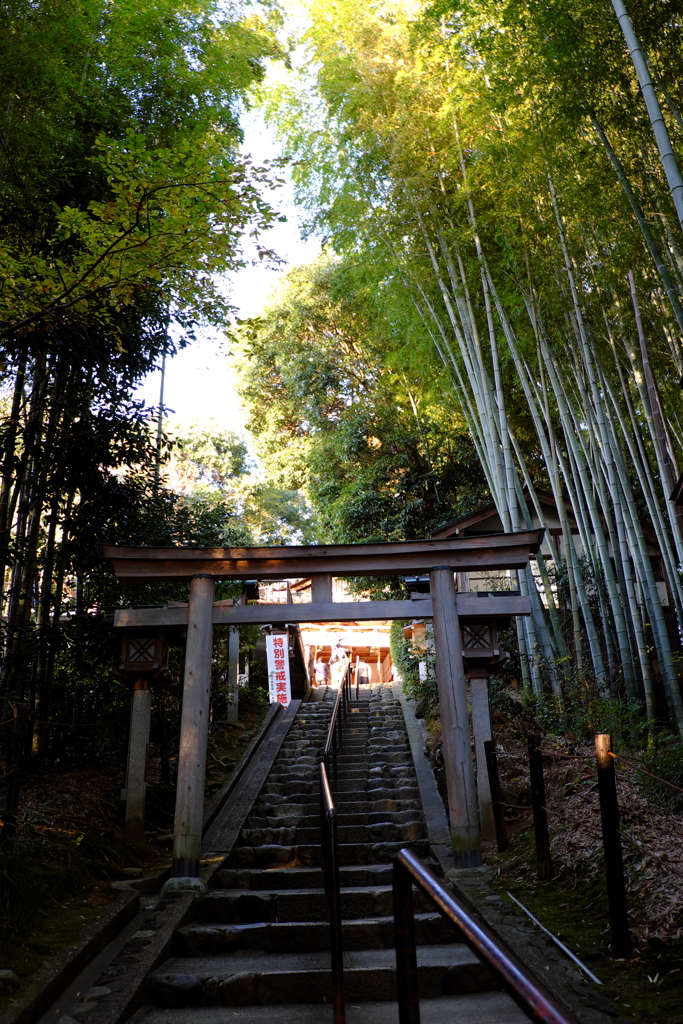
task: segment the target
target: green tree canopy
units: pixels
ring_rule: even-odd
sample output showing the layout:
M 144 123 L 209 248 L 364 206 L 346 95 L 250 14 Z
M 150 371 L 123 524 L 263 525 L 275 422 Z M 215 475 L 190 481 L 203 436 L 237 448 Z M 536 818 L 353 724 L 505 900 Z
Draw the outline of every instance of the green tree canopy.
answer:
M 353 262 L 322 258 L 317 264 L 290 271 L 278 296 L 261 319 L 242 325 L 242 394 L 250 411 L 250 428 L 257 439 L 259 453 L 272 477 L 286 485 L 305 487 L 316 510 L 323 540 L 352 541 L 421 537 L 430 528 L 486 499 L 486 484 L 464 422 L 439 414 L 434 395 L 444 383 L 429 351 L 422 345 L 424 361 L 418 368 L 409 356 L 397 310 L 382 306 L 381 300 L 363 287 L 363 271 Z

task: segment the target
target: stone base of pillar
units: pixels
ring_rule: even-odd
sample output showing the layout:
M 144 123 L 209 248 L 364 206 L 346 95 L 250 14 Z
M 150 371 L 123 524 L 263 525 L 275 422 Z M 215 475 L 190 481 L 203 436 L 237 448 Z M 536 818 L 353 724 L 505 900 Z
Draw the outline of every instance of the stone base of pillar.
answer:
M 200 877 L 187 876 L 182 877 L 170 877 L 163 885 L 161 891 L 162 897 L 169 892 L 188 891 L 196 892 L 203 895 L 208 891 L 206 883 Z

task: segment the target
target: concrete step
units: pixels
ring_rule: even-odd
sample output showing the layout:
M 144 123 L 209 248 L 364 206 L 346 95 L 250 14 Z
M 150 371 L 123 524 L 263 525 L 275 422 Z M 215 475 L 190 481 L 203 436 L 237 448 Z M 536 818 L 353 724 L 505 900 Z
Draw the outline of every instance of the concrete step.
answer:
M 331 979 L 328 952 L 320 951 L 307 953 L 254 955 L 246 953 L 236 957 L 212 957 L 172 958 L 149 978 L 149 990 L 152 1004 L 160 1007 L 194 1006 L 213 1003 L 228 1006 L 329 1002 Z M 423 1000 L 446 995 L 496 989 L 494 980 L 485 966 L 462 944 L 419 946 L 417 954 L 420 995 Z M 344 952 L 344 982 L 346 998 L 350 1001 L 396 1000 L 396 968 L 394 951 L 388 948 Z
M 149 1008 L 142 1019 L 147 1024 L 330 1024 L 332 1013 L 329 1005 L 305 1004 L 242 1006 L 239 1011 L 239 1019 L 235 1022 L 235 1011 L 229 1006 L 206 1006 L 193 1010 L 191 1019 L 186 1008 L 170 1009 Z M 507 994 L 502 992 L 484 992 L 457 996 L 443 996 L 426 1000 L 420 1006 L 421 1024 L 511 1024 L 528 1024 L 528 1017 L 521 1011 Z M 395 1024 L 398 1020 L 398 1005 L 391 1001 L 356 1002 L 346 1004 L 346 1024 Z
M 173 952 L 177 956 L 187 957 L 223 955 L 246 949 L 270 953 L 312 952 L 329 949 L 330 929 L 328 921 L 300 922 L 274 922 L 232 923 L 195 923 L 179 929 L 175 934 Z M 382 949 L 394 949 L 394 928 L 392 916 L 348 919 L 342 922 L 342 941 L 344 950 Z M 416 943 L 423 945 L 442 945 L 457 941 L 457 931 L 437 913 L 422 912 L 415 915 Z
M 194 921 L 204 923 L 237 924 L 279 922 L 312 922 L 325 920 L 325 895 L 322 887 L 317 889 L 257 890 L 241 890 L 231 889 L 210 891 L 196 902 L 194 910 Z M 358 886 L 341 889 L 342 916 L 346 919 L 352 919 L 389 916 L 393 914 L 391 886 L 372 887 Z M 426 912 L 434 910 L 428 899 L 417 890 L 414 895 L 415 910 Z
M 152 1002 L 164 1009 L 147 1013 L 146 1024 L 157 1024 L 155 1014 L 164 1013 L 164 1024 L 173 1024 L 173 1014 L 184 1013 L 175 1024 L 228 1024 L 237 1015 L 247 1024 L 329 1024 L 331 987 L 329 945 L 319 839 L 319 763 L 336 693 L 328 688 L 322 701 L 301 709 L 224 868 L 214 876 L 214 889 L 193 903 L 193 918 L 176 932 L 173 958 L 155 971 L 149 986 Z M 391 879 L 391 859 L 404 845 L 429 860 L 421 803 L 400 706 L 386 687 L 372 687 L 351 707 L 345 727 L 343 751 L 338 752 L 335 800 L 337 806 L 347 1014 L 349 1024 L 384 1024 L 397 1019 Z M 416 893 L 416 929 L 423 1021 L 427 1024 L 488 1024 L 485 998 L 499 999 L 489 973 L 460 941 L 456 930 L 438 914 L 429 900 Z M 490 1016 L 491 1024 L 521 1024 L 522 1019 L 509 1001 L 513 1016 Z M 460 1007 L 473 1014 L 471 1021 L 460 1014 Z M 433 1004 L 442 1016 L 424 1010 Z M 478 992 L 474 1000 L 461 994 Z

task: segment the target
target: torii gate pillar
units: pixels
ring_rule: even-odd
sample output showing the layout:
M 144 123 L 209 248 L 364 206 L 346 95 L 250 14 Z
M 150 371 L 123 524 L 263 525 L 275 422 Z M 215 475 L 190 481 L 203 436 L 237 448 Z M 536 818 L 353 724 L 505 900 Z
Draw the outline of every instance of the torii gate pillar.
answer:
M 171 887 L 175 888 L 172 879 L 198 880 L 201 851 L 205 775 L 210 699 L 213 630 L 212 619 L 215 588 L 214 580 L 205 574 L 192 577 L 188 613 L 188 623 L 177 783 Z
M 442 729 L 443 753 L 448 799 L 450 826 L 456 867 L 462 868 L 479 866 L 481 862 L 477 796 L 471 747 L 462 646 L 456 600 L 453 569 L 448 566 L 436 566 L 430 572 L 436 666 Z

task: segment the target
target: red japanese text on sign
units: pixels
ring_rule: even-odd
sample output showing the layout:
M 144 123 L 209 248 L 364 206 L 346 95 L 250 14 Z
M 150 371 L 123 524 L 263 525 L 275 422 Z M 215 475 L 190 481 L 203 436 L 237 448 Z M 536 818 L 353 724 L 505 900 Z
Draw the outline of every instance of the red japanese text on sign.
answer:
M 289 639 L 287 634 L 271 634 L 266 636 L 270 701 L 280 703 L 286 706 L 291 702 L 291 691 L 289 669 L 289 659 L 285 656 L 289 646 Z

